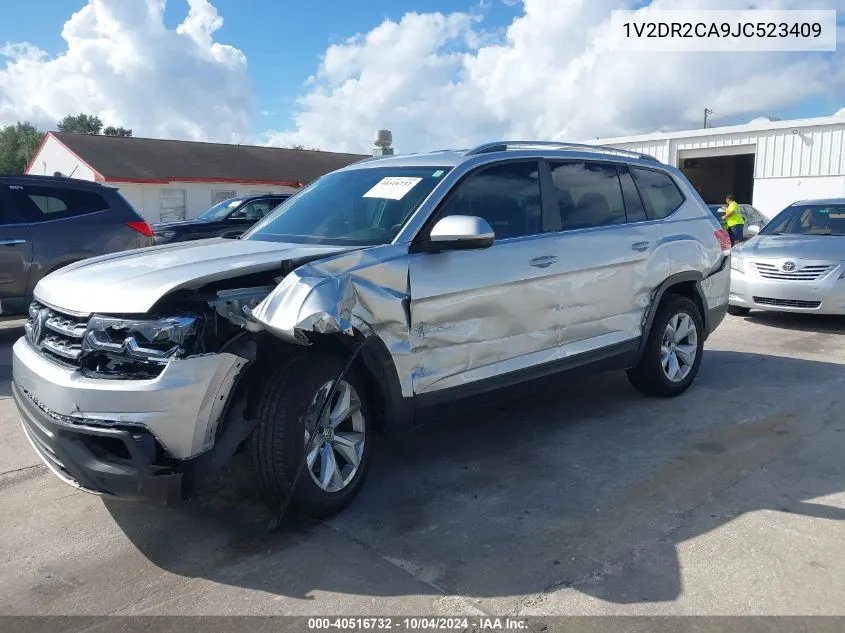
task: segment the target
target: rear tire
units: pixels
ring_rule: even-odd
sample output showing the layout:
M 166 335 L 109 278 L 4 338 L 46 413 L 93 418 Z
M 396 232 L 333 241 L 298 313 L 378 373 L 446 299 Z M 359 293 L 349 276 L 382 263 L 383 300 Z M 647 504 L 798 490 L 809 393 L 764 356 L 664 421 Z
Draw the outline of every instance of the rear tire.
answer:
M 702 358 L 704 335 L 703 320 L 698 306 L 686 296 L 669 294 L 664 296 L 653 321 L 642 357 L 638 365 L 627 371 L 628 379 L 635 388 L 648 395 L 660 397 L 675 397 L 687 390 L 697 375 Z
M 734 316 L 743 317 L 747 316 L 750 312 L 750 308 L 743 307 L 737 306 L 729 305 L 727 309 L 728 314 Z
M 343 360 L 333 355 L 306 352 L 289 357 L 271 375 L 264 385 L 257 407 L 258 424 L 249 441 L 250 464 L 259 494 L 269 507 L 279 509 L 290 492 L 310 436 L 301 420 L 310 408 L 319 404 L 318 391 L 328 388 L 343 367 Z M 291 506 L 303 514 L 316 518 L 329 518 L 348 506 L 361 489 L 369 467 L 373 446 L 373 419 L 364 382 L 354 371 L 349 370 L 341 383 L 333 403 L 326 411 L 325 430 L 321 432 L 307 461 L 293 495 Z M 343 405 L 340 399 L 345 397 L 350 405 L 346 410 L 354 412 L 342 419 Z

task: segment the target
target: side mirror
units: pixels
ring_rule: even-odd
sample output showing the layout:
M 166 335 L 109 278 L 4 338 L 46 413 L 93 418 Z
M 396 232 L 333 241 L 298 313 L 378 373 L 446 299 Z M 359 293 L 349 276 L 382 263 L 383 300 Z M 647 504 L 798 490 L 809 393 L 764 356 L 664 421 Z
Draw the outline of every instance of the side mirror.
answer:
M 761 228 L 759 225 L 749 225 L 746 230 L 751 235 L 756 235 L 760 232 Z
M 480 217 L 455 215 L 441 218 L 432 229 L 428 238 L 423 246 L 423 250 L 433 252 L 452 250 L 460 250 L 483 249 L 489 248 L 495 241 L 495 234 L 487 221 Z

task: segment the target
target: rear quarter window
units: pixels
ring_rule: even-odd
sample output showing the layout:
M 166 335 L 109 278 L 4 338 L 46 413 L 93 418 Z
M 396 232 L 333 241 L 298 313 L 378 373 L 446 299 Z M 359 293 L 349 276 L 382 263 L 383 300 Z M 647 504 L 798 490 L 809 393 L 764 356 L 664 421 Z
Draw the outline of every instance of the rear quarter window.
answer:
M 84 190 L 25 185 L 19 189 L 15 189 L 12 203 L 30 222 L 37 222 L 68 218 L 102 211 L 108 209 L 109 205 L 103 196 L 95 192 Z
M 643 203 L 648 219 L 652 220 L 661 219 L 673 214 L 686 200 L 672 177 L 663 172 L 647 169 L 631 167 L 631 172 Z

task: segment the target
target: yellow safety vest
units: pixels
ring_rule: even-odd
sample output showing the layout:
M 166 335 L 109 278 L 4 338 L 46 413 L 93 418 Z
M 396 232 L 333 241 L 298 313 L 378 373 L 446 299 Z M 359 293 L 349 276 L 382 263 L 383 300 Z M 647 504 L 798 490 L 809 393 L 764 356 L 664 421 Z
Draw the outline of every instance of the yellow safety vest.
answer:
M 726 226 L 729 227 L 744 224 L 744 220 L 742 216 L 739 211 L 739 205 L 733 200 L 727 207 L 727 211 L 733 211 L 734 213 L 726 217 Z

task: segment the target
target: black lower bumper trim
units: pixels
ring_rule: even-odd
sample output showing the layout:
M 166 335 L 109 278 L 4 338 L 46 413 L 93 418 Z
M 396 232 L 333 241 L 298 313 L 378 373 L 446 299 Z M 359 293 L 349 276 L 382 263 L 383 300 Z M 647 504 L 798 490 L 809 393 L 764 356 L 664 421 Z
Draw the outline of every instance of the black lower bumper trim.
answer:
M 59 420 L 42 410 L 16 383 L 12 382 L 12 395 L 19 411 L 25 431 L 42 460 L 60 477 L 69 483 L 89 492 L 127 499 L 140 500 L 169 505 L 181 503 L 183 472 L 151 464 L 151 458 L 133 434 L 124 429 L 82 425 Z M 122 458 L 96 448 L 104 442 L 121 447 Z

